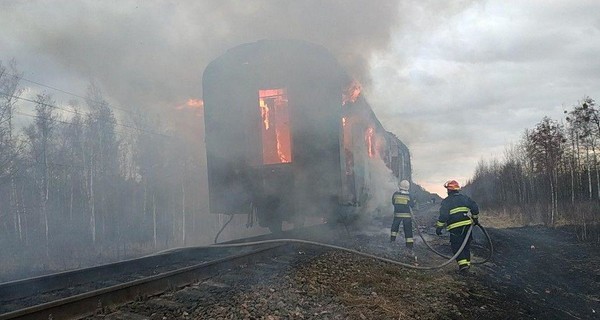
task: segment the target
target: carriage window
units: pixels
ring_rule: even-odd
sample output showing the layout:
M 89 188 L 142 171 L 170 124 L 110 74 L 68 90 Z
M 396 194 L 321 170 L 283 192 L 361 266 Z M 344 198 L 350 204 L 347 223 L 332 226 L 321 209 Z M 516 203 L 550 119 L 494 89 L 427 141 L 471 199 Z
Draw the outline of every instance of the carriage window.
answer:
M 261 113 L 262 125 L 263 164 L 267 164 L 288 163 L 292 162 L 291 143 L 291 138 L 288 101 L 287 92 L 285 88 L 281 89 L 271 89 L 259 90 L 259 108 Z
M 365 140 L 367 148 L 367 153 L 370 158 L 374 158 L 376 154 L 375 136 L 375 132 L 373 128 L 368 128 L 365 133 Z

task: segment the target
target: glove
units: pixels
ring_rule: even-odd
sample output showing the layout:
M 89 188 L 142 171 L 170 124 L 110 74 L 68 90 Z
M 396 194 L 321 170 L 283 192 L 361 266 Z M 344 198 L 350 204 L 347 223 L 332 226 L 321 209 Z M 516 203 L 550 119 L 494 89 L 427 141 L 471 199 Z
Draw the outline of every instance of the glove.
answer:
M 442 227 L 437 227 L 436 230 L 436 235 L 441 236 L 442 232 Z
M 479 226 L 478 218 L 473 218 L 473 223 L 475 226 Z

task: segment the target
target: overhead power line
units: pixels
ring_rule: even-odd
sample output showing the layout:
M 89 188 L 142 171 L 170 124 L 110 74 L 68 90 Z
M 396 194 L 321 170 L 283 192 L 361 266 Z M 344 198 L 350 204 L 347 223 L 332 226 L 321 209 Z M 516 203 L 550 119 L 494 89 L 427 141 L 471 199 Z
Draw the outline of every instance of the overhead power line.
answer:
M 129 125 L 123 124 L 116 121 L 112 121 L 101 119 L 95 119 L 101 121 L 118 126 L 135 130 L 137 131 L 169 138 L 175 138 L 165 134 L 147 130 Z M 81 114 L 75 111 L 69 110 L 53 105 L 46 103 L 33 100 L 9 94 L 2 92 L 0 92 L 2 95 L 25 101 L 33 103 L 68 112 L 76 114 Z M 54 119 L 45 118 L 40 116 L 26 113 L 17 111 L 14 111 L 15 113 L 26 116 L 45 119 L 46 120 L 52 120 L 63 123 L 68 124 L 75 124 L 71 122 Z
M 54 90 L 75 97 L 85 100 L 101 104 L 103 103 L 107 105 L 111 109 L 115 109 L 129 114 L 140 118 L 144 115 L 143 113 L 131 111 L 121 107 L 118 107 L 103 100 L 102 101 L 91 99 L 75 93 L 62 89 L 23 77 L 22 75 L 7 72 L 4 74 L 10 75 L 19 79 L 36 85 Z M 183 124 L 183 126 L 193 129 L 188 124 Z M 75 112 L 71 111 L 57 107 L 55 107 L 68 112 Z M 19 99 L 20 97 L 12 95 L 11 96 Z
M 8 73 L 10 75 L 19 78 L 19 79 L 36 85 L 54 90 L 65 94 L 85 100 L 87 100 L 98 103 L 106 103 L 113 109 L 119 110 L 134 115 L 138 116 L 142 116 L 142 113 L 132 111 L 127 109 L 115 106 L 104 101 L 99 101 L 88 98 L 78 94 L 74 93 L 58 88 L 32 80 L 28 79 L 16 74 Z

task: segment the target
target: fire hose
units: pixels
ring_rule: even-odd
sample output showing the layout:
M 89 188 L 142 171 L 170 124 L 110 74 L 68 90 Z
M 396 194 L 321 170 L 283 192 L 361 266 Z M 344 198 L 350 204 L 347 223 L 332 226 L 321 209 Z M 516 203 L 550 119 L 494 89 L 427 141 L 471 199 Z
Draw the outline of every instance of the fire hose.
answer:
M 482 225 L 478 223 L 477 225 L 483 233 L 489 245 L 489 255 L 481 261 L 472 262 L 472 264 L 477 264 L 477 265 L 486 263 L 490 260 L 493 254 L 493 244 L 491 238 L 486 230 Z M 448 259 L 455 259 L 441 253 L 433 248 L 425 239 L 418 226 L 418 221 L 414 217 L 411 209 L 411 218 L 415 223 L 417 232 L 419 236 L 422 240 L 425 245 L 433 252 L 443 258 Z M 463 242 L 463 245 L 465 245 L 470 236 L 468 233 Z M 460 254 L 464 248 L 464 246 L 461 246 L 456 255 Z M 470 232 L 474 224 L 472 224 L 469 229 Z
M 220 235 L 224 230 L 229 223 L 233 220 L 234 216 L 234 214 L 230 214 L 230 218 L 229 219 L 221 228 L 216 235 L 214 239 L 214 243 L 216 244 Z
M 431 270 L 443 268 L 457 258 L 467 244 L 467 241 L 472 231 L 472 226 L 468 229 L 466 238 L 463 242 L 457 253 L 442 264 L 435 266 L 416 266 L 387 258 L 339 246 L 312 241 L 297 239 L 282 239 L 264 240 L 251 242 L 230 244 L 215 244 L 205 247 L 221 247 L 225 248 L 232 247 L 239 247 L 263 244 L 276 243 L 299 243 L 306 244 L 328 248 L 351 253 L 361 256 L 374 259 L 412 269 L 423 270 Z
M 319 242 L 297 239 L 281 239 L 265 240 L 241 243 L 227 244 L 216 244 L 218 233 L 215 239 L 215 244 L 202 247 L 220 247 L 224 248 L 235 247 L 240 247 L 273 243 L 299 243 L 313 245 L 351 253 L 368 258 L 370 258 L 400 266 L 407 268 L 419 270 L 433 270 L 443 268 L 457 258 L 464 249 L 473 231 L 473 224 L 470 225 L 466 235 L 460 247 L 452 257 L 449 257 L 437 251 L 428 244 L 417 225 L 417 232 L 422 240 L 429 249 L 438 255 L 447 259 L 444 263 L 434 266 L 418 266 L 379 256 L 339 246 Z M 477 226 L 481 229 L 485 236 L 490 247 L 490 255 L 482 261 L 475 262 L 472 264 L 482 264 L 489 261 L 493 253 L 493 247 L 491 239 L 485 228 L 479 224 Z M 415 222 L 415 226 L 417 224 L 411 210 L 411 217 Z M 223 227 L 223 229 L 231 220 L 231 218 Z
M 448 260 L 439 265 L 433 266 L 416 266 L 387 258 L 339 246 L 312 241 L 297 239 L 280 239 L 266 240 L 233 244 L 215 244 L 208 247 L 238 247 L 255 245 L 273 243 L 280 243 L 284 242 L 293 243 L 299 243 L 313 245 L 337 250 L 347 252 L 361 256 L 378 260 L 407 268 L 419 270 L 433 270 L 442 268 L 449 264 L 458 257 L 466 245 L 474 227 L 471 225 L 468 230 L 466 236 L 459 249 L 452 257 L 444 257 Z M 487 232 L 484 231 L 488 239 Z M 428 248 L 433 249 L 427 244 Z M 477 262 L 480 263 L 484 263 L 487 259 L 483 262 Z M 491 241 L 489 241 L 489 242 L 491 246 Z

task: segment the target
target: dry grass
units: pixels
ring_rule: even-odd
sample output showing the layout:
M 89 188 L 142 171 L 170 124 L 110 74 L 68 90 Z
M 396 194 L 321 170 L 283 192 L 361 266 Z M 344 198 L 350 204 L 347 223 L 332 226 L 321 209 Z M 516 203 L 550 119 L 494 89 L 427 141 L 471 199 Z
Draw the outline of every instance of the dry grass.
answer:
M 486 227 L 499 228 L 503 228 L 520 227 L 528 225 L 536 225 L 542 223 L 528 223 L 521 217 L 523 216 L 518 213 L 507 212 L 507 210 L 486 210 L 480 213 L 480 222 Z
M 445 271 L 425 273 L 367 259 L 356 257 L 345 253 L 333 252 L 325 255 L 316 260 L 310 267 L 301 269 L 295 277 L 314 283 L 309 294 L 318 295 L 329 294 L 335 296 L 345 307 L 351 319 L 439 319 L 460 317 L 459 307 L 453 304 L 458 293 L 459 296 L 465 283 L 456 280 Z
M 488 209 L 484 210 L 481 215 L 481 221 L 488 221 L 490 225 L 494 224 L 500 227 L 505 226 L 509 227 L 514 226 L 520 226 L 546 224 L 551 224 L 551 214 L 549 205 L 545 204 L 530 204 L 517 206 Z M 593 224 L 600 223 L 600 218 L 597 201 L 579 201 L 572 204 L 569 201 L 560 203 L 557 210 L 554 215 L 554 226 L 575 225 L 581 225 L 585 222 L 587 224 Z
M 498 228 L 506 228 L 539 225 L 553 226 L 559 228 L 565 228 L 574 232 L 580 241 L 587 241 L 600 242 L 600 213 L 597 202 L 587 201 L 573 203 L 563 203 L 559 205 L 558 212 L 554 214 L 554 223 L 551 223 L 550 215 L 547 206 L 541 205 L 516 206 L 511 208 L 487 209 L 480 214 L 480 220 L 483 225 L 487 227 Z

